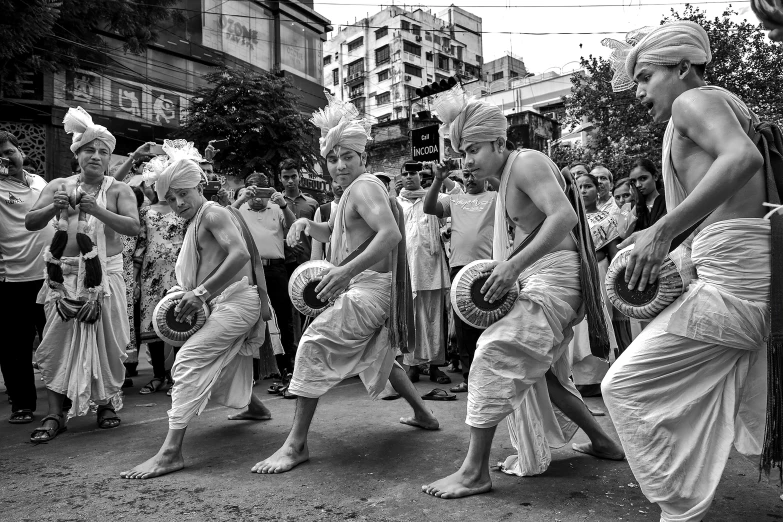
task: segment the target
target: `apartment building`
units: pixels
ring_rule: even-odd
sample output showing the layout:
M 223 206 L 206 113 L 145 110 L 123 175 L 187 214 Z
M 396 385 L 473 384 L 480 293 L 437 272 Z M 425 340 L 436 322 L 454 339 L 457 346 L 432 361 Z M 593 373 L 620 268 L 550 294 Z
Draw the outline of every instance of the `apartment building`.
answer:
M 482 68 L 482 19 L 454 5 L 436 14 L 424 9 L 409 11 L 399 6 L 390 6 L 377 13 L 353 24 L 341 26 L 323 46 L 323 74 L 325 87 L 340 99 L 352 102 L 364 113 L 382 122 L 408 117 L 411 111 L 423 110 L 422 103 L 413 104 L 416 88 L 457 74 L 465 80 L 480 79 Z

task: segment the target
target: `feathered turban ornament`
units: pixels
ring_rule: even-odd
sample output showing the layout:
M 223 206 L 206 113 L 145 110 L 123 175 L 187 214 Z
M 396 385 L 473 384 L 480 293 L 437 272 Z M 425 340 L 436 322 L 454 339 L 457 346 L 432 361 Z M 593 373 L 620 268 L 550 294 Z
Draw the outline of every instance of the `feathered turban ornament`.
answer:
M 80 106 L 75 109 L 70 107 L 63 121 L 65 133 L 73 134 L 70 150 L 74 153 L 78 151 L 80 147 L 97 139 L 105 143 L 111 152 L 115 149 L 116 143 L 116 138 L 110 133 L 106 127 L 94 123 L 91 116 Z
M 196 187 L 205 180 L 204 173 L 198 164 L 204 160 L 192 142 L 188 142 L 182 139 L 176 140 L 164 140 L 163 148 L 165 155 L 157 156 L 147 163 L 146 163 L 142 174 L 144 182 L 150 185 L 154 184 L 159 201 L 165 200 L 166 194 L 170 189 L 192 188 Z
M 457 85 L 449 90 L 435 97 L 433 104 L 439 118 L 443 123 L 438 131 L 441 135 L 450 139 L 452 148 L 456 153 L 465 144 L 492 141 L 500 137 L 506 138 L 508 123 L 501 109 L 495 105 L 482 100 L 478 100 L 467 95 L 461 85 Z
M 338 100 L 325 91 L 325 95 L 328 102 L 326 108 L 317 110 L 309 121 L 321 130 L 321 136 L 319 141 L 321 156 L 325 158 L 336 147 L 344 147 L 355 151 L 361 154 L 365 151 L 367 141 L 371 139 L 371 122 L 366 118 L 360 118 L 358 109 L 351 103 Z

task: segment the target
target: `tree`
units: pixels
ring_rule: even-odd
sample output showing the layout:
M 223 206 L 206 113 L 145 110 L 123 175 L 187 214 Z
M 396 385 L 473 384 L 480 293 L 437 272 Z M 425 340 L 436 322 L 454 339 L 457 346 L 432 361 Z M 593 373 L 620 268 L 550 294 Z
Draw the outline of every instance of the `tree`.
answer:
M 118 0 L 0 0 L 0 11 L 10 23 L 4 24 L 0 36 L 0 75 L 5 81 L 4 89 L 13 88 L 23 72 L 53 72 L 77 68 L 93 69 L 102 67 L 110 50 L 100 34 L 102 30 L 114 34 L 124 40 L 123 51 L 137 54 L 143 52 L 149 44 L 156 41 L 161 30 L 172 23 L 184 22 L 185 18 L 180 10 L 174 7 L 179 0 L 145 0 L 141 2 Z
M 567 121 L 575 125 L 585 120 L 592 122 L 596 127 L 587 146 L 593 161 L 603 163 L 619 177 L 627 176 L 634 159 L 642 155 L 659 164 L 665 124 L 655 124 L 635 98 L 634 90 L 613 93 L 610 84 L 613 74 L 608 59 L 591 56 L 581 59 L 582 68 L 589 74 L 572 76 L 572 95 L 566 99 Z M 767 41 L 761 25 L 755 25 L 745 20 L 738 23 L 730 19 L 736 12 L 730 7 L 720 16 L 710 20 L 702 10 L 687 4 L 682 14 L 672 10 L 671 16 L 663 19 L 662 23 L 672 20 L 690 20 L 700 24 L 709 36 L 713 57 L 712 63 L 706 68 L 705 79 L 708 83 L 726 88 L 739 96 L 761 119 L 783 124 L 783 62 L 783 44 Z M 567 144 L 553 147 L 552 156 L 561 165 L 576 151 L 569 151 Z
M 311 169 L 315 162 L 317 153 L 314 135 L 315 129 L 299 111 L 297 103 L 298 97 L 292 90 L 292 83 L 286 78 L 270 72 L 250 72 L 225 68 L 208 74 L 204 77 L 212 85 L 197 92 L 182 126 L 178 132 L 178 136 L 194 142 L 201 150 L 212 140 L 228 139 L 215 144 L 219 151 L 214 159 L 220 163 L 220 171 L 244 175 L 257 170 L 269 174 L 276 172 L 280 160 L 291 158 L 301 161 L 303 167 Z

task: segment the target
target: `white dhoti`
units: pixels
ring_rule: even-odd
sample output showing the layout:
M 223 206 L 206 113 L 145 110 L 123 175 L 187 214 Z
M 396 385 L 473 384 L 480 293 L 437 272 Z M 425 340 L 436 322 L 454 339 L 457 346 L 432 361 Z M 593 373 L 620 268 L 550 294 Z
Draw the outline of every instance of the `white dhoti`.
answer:
M 47 389 L 67 396 L 74 404 L 68 412 L 68 418 L 87 414 L 91 400 L 99 405 L 110 402 L 116 411 L 122 408 L 121 388 L 125 377 L 125 349 L 129 341 L 129 333 L 122 254 L 121 253 L 106 259 L 102 280 L 103 294 L 100 319 L 92 325 L 80 322 L 74 318 L 66 322 L 58 315 L 56 308 L 56 298 L 61 294 L 45 285 L 39 294 L 38 303 L 44 304 L 47 319 L 41 343 L 36 352 L 36 359 Z M 77 296 L 80 257 L 62 257 L 60 261 L 67 295 Z
M 446 303 L 450 290 L 444 288 L 435 290 L 419 290 L 414 297 L 415 349 L 408 353 L 404 354 L 404 363 L 411 366 L 423 364 L 440 365 L 445 364 L 448 335 L 446 309 Z
M 588 324 L 586 319 L 574 327 L 574 334 L 573 339 L 569 346 L 569 356 L 572 362 L 572 373 L 574 384 L 579 385 L 600 384 L 609 369 L 609 361 L 601 359 L 593 355 L 590 348 Z M 603 303 L 603 308 L 605 324 L 609 326 L 607 330 L 610 343 L 610 360 L 614 360 L 614 352 L 618 347 L 612 324 L 612 316 L 604 283 L 609 265 L 609 259 L 605 258 L 597 264 L 597 268 Z
M 203 411 L 210 399 L 231 408 L 244 408 L 249 404 L 252 392 L 253 380 L 252 360 L 264 340 L 264 322 L 260 320 L 260 299 L 256 287 L 249 285 L 246 277 L 234 283 L 208 303 L 211 313 L 203 327 L 197 332 L 179 349 L 172 371 L 172 377 L 175 382 L 172 394 L 172 407 L 168 412 L 170 429 L 185 429 L 192 418 Z
M 732 443 L 742 453 L 752 455 L 760 454 L 765 426 L 766 396 L 766 337 L 769 333 L 770 249 L 770 224 L 763 219 L 736 219 L 711 224 L 697 235 L 692 246 L 692 257 L 698 276 L 683 295 L 653 320 L 610 369 L 602 385 L 603 396 L 634 474 L 647 498 L 661 507 L 661 521 L 700 521 L 705 517 L 726 463 Z
M 572 327 L 584 318 L 579 273 L 579 257 L 576 252 L 558 251 L 545 256 L 521 274 L 522 291 L 519 298 L 508 315 L 486 329 L 478 341 L 468 386 L 467 425 L 478 428 L 494 427 L 507 416 L 512 442 L 518 453 L 507 459 L 502 468 L 508 474 L 533 475 L 545 472 L 551 460 L 550 448 L 564 445 L 576 433 L 577 426 L 553 407 L 549 397 L 545 375 L 549 369 L 563 386 L 576 397 L 582 399 L 570 378 L 571 368 L 568 345 L 573 335 Z
M 345 291 L 335 300 L 334 305 L 323 312 L 313 321 L 303 335 L 298 347 L 293 374 L 289 387 L 289 393 L 308 398 L 318 398 L 344 379 L 358 375 L 373 398 L 377 398 L 384 388 L 394 364 L 395 353 L 391 346 L 386 325 L 390 310 L 391 274 L 367 270 L 353 278 Z

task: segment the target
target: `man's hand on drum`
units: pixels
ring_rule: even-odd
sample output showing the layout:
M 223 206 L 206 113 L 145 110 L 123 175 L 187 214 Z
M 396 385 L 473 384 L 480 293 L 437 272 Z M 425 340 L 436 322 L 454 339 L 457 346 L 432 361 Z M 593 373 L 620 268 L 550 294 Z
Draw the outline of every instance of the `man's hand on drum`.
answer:
M 293 249 L 298 246 L 300 246 L 300 239 L 302 232 L 309 236 L 310 234 L 310 220 L 306 218 L 299 218 L 291 225 L 286 239 L 288 246 Z
M 334 267 L 326 271 L 321 282 L 317 285 L 315 290 L 319 299 L 323 301 L 332 301 L 338 297 L 347 287 L 352 277 L 350 271 L 344 267 Z
M 661 266 L 667 255 L 672 240 L 664 238 L 658 226 L 654 225 L 649 228 L 635 233 L 618 245 L 619 250 L 633 244 L 634 246 L 630 253 L 625 273 L 625 279 L 629 289 L 643 291 L 647 285 L 657 280 Z
M 495 264 L 490 276 L 482 287 L 481 291 L 488 302 L 492 303 L 501 299 L 510 291 L 517 282 L 519 276 L 519 272 L 516 266 L 510 261 L 503 261 Z
M 201 308 L 203 303 L 199 297 L 192 291 L 188 291 L 182 298 L 175 307 L 176 320 L 181 323 L 188 322 L 193 315 Z

